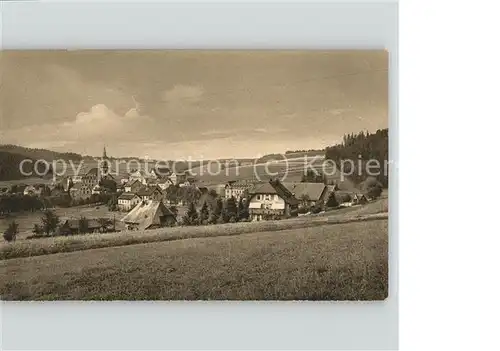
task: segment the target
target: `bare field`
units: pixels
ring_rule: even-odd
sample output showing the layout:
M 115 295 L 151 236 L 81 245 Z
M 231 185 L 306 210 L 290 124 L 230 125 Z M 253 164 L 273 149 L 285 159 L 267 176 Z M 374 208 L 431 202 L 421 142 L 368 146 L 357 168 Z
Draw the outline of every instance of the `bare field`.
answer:
M 226 237 L 197 238 L 165 242 L 160 242 L 8 260 L 0 262 L 0 293 L 3 300 L 226 300 L 382 300 L 388 296 L 388 220 L 378 220 L 255 233 Z

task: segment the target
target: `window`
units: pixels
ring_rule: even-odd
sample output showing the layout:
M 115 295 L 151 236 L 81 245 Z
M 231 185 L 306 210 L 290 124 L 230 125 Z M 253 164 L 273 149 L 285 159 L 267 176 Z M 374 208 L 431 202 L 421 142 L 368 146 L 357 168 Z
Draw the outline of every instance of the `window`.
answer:
M 258 195 L 256 196 L 257 200 L 261 200 L 261 195 Z

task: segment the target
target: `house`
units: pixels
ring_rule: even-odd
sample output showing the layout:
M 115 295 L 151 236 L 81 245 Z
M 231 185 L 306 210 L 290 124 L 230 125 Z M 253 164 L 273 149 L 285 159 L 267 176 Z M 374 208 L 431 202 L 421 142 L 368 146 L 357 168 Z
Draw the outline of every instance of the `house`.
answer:
M 317 183 L 301 182 L 299 183 L 283 183 L 284 186 L 302 203 L 310 207 L 311 207 L 317 204 L 321 206 L 326 202 L 329 192 L 328 187 L 322 183 Z
M 100 194 L 104 192 L 104 188 L 100 187 L 102 186 L 96 185 L 92 190 L 92 194 Z
M 145 171 L 141 170 L 133 170 L 129 175 L 129 181 L 137 180 L 145 186 L 148 178 L 148 176 Z
M 31 196 L 41 196 L 41 195 L 43 191 L 43 185 L 36 185 L 38 186 L 33 185 L 30 185 L 26 186 L 23 192 L 24 195 Z
M 175 225 L 176 221 L 176 216 L 166 207 L 162 201 L 153 201 L 142 201 L 133 208 L 122 220 L 128 230 L 143 230 Z
M 59 229 L 60 232 L 66 234 L 64 235 L 75 234 L 79 234 L 80 230 L 80 220 L 78 219 L 67 219 L 67 220 L 63 222 Z M 102 226 L 101 225 L 96 219 L 88 219 L 87 222 L 87 233 L 96 233 L 100 231 Z
M 100 180 L 100 176 L 98 168 L 91 168 L 86 174 L 82 176 L 82 180 L 81 183 L 82 185 L 80 189 L 81 197 L 89 197 L 92 193 L 92 192 L 96 185 L 98 185 Z
M 130 180 L 127 184 L 124 185 L 124 188 L 125 192 L 132 192 L 134 193 L 138 191 L 143 187 L 143 185 L 139 180 L 135 179 L 134 180 Z
M 84 196 L 81 190 L 83 185 L 81 182 L 75 184 L 69 189 L 69 193 L 72 198 L 79 198 L 90 197 L 90 195 L 86 196 Z
M 354 193 L 353 196 L 353 203 L 361 205 L 362 204 L 366 204 L 368 201 L 368 199 L 364 194 L 360 193 Z
M 140 196 L 134 193 L 122 193 L 118 198 L 118 209 L 121 211 L 129 211 L 142 201 Z
M 340 207 L 351 207 L 354 203 L 354 192 L 350 191 L 339 190 L 334 192 L 334 195 Z
M 229 181 L 225 186 L 225 190 L 224 195 L 226 199 L 233 197 L 237 200 L 244 196 L 245 192 L 252 188 L 255 184 L 251 182 L 241 181 L 238 182 L 234 181 Z
M 279 180 L 271 180 L 267 183 L 256 186 L 250 190 L 249 203 L 249 208 L 250 218 L 254 221 L 285 218 L 296 215 L 298 207 L 299 201 Z
M 162 190 L 165 190 L 170 186 L 175 184 L 171 179 L 170 177 L 165 177 L 161 178 L 156 181 L 156 185 Z
M 159 201 L 163 198 L 163 194 L 160 188 L 156 186 L 157 187 L 143 187 L 136 192 L 136 193 L 141 199 L 145 201 L 150 200 L 155 200 Z
M 150 173 L 150 177 L 154 179 L 160 179 L 165 177 L 169 177 L 172 173 L 172 171 L 167 167 L 158 167 L 158 166 L 153 169 L 152 169 Z
M 122 177 L 119 182 L 122 186 L 128 183 L 129 183 L 130 179 L 127 177 Z

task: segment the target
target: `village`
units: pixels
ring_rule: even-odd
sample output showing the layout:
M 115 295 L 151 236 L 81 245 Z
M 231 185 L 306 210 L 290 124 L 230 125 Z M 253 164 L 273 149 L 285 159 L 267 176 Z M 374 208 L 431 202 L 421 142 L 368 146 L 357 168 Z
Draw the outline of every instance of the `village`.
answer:
M 175 172 L 167 167 L 154 167 L 150 170 L 134 169 L 122 176 L 112 175 L 105 146 L 102 156 L 99 160 L 98 167 L 93 167 L 78 174 L 61 177 L 49 185 L 17 185 L 10 188 L 6 187 L 0 188 L 0 215 L 9 215 L 12 209 L 8 201 L 15 194 L 20 194 L 31 211 L 42 211 L 55 207 L 64 207 L 77 206 L 102 208 L 106 213 L 97 217 L 80 215 L 64 216 L 57 219 L 57 225 L 44 229 L 42 224 L 34 224 L 32 231 L 35 235 L 27 237 L 34 238 L 55 235 L 66 235 L 118 231 L 133 231 L 175 226 L 202 225 L 255 221 L 278 220 L 294 217 L 312 215 L 339 208 L 362 205 L 378 197 L 382 188 L 376 185 L 364 192 L 356 189 L 342 190 L 335 184 L 329 184 L 319 176 L 303 177 L 302 181 L 289 182 L 274 178 L 265 181 L 254 179 L 232 179 L 220 184 L 211 184 L 199 183 L 189 170 L 182 172 Z M 61 202 L 46 199 L 66 199 Z M 47 194 L 60 194 L 47 198 Z

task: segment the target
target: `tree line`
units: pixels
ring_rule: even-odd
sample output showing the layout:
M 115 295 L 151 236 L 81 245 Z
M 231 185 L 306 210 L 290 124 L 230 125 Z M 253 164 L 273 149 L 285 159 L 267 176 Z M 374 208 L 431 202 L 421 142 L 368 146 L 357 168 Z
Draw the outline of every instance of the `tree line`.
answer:
M 194 202 L 191 202 L 186 213 L 182 219 L 182 225 L 190 226 L 197 225 L 204 225 L 215 224 L 232 223 L 248 221 L 249 217 L 249 213 L 247 201 L 242 198 L 240 198 L 238 202 L 233 196 L 225 201 L 218 197 L 213 202 L 204 201 L 200 210 L 198 211 Z
M 325 158 L 334 161 L 337 165 L 341 164 L 342 160 L 352 160 L 354 169 L 350 169 L 351 163 L 344 163 L 344 171 L 356 184 L 360 184 L 370 176 L 367 171 L 366 163 L 370 160 L 377 160 L 381 168 L 371 167 L 369 171 L 380 174 L 376 175 L 372 174 L 383 187 L 388 187 L 388 170 L 386 173 L 384 168 L 389 160 L 389 133 L 387 128 L 378 130 L 375 133 L 361 132 L 357 134 L 344 134 L 342 143 L 337 145 L 327 147 L 325 151 Z M 361 162 L 362 169 L 359 169 L 359 162 Z

